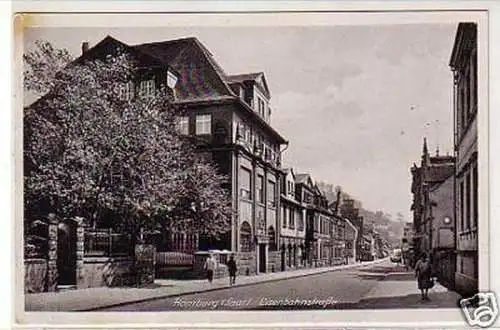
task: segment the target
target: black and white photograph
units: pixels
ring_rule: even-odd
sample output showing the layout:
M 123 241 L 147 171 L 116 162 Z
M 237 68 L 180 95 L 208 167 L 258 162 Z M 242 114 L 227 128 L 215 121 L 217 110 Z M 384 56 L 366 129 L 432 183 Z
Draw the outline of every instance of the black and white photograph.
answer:
M 326 12 L 301 24 L 296 23 L 301 14 L 251 14 L 202 16 L 164 15 L 172 24 L 154 24 L 163 18 L 156 14 L 149 25 L 133 23 L 135 15 L 148 22 L 148 14 L 108 15 L 109 27 L 93 14 L 18 15 L 16 24 L 23 25 L 19 62 L 22 93 L 19 135 L 22 173 L 19 182 L 22 210 L 18 214 L 23 250 L 18 252 L 23 312 L 122 313 L 131 317 L 137 312 L 234 311 L 262 312 L 333 311 L 384 311 L 452 310 L 463 317 L 463 325 L 491 326 L 499 311 L 495 297 L 485 293 L 482 250 L 479 235 L 487 230 L 487 172 L 486 126 L 481 118 L 487 111 L 487 43 L 479 41 L 488 26 L 483 16 L 450 15 L 451 19 L 426 19 L 426 13 L 416 13 L 405 21 L 387 12 L 371 23 L 371 13 L 358 14 L 356 20 Z M 479 305 L 488 311 L 479 315 L 473 311 Z M 56 24 L 63 15 L 65 24 Z

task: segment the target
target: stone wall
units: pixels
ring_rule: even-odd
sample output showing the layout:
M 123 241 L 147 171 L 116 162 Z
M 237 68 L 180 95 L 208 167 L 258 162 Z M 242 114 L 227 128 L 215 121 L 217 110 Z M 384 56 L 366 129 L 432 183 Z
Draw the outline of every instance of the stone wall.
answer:
M 47 273 L 45 290 L 51 292 L 56 291 L 57 285 L 58 276 L 57 261 L 57 252 L 58 230 L 58 221 L 54 214 L 49 214 L 48 219 L 49 228 L 48 229 L 48 248 Z
M 238 275 L 255 275 L 256 273 L 256 260 L 255 251 L 251 251 L 253 252 L 238 252 L 236 255 L 236 262 L 238 270 Z
M 281 269 L 281 251 L 277 250 L 279 251 L 268 251 L 268 257 L 267 272 L 279 272 Z
M 154 283 L 155 273 L 155 260 L 156 250 L 155 246 L 148 244 L 137 244 L 135 247 L 135 263 L 136 285 L 140 286 L 149 285 Z
M 88 257 L 83 259 L 82 276 L 78 287 L 85 288 L 107 286 L 115 286 L 130 285 L 134 284 L 135 279 L 133 277 L 132 270 L 133 262 L 132 258 L 124 257 L 120 258 L 100 257 Z
M 47 270 L 47 261 L 44 259 L 25 259 L 24 264 L 24 293 L 36 293 L 45 291 L 46 284 Z

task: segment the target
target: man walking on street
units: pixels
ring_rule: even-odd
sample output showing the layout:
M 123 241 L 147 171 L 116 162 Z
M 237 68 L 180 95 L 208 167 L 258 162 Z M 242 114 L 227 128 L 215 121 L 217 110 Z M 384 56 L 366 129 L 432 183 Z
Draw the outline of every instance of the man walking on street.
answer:
M 212 283 L 213 279 L 214 271 L 216 270 L 217 266 L 217 262 L 214 257 L 211 253 L 205 262 L 204 267 L 207 271 L 207 276 L 209 283 Z
M 234 285 L 235 283 L 237 268 L 236 263 L 234 259 L 234 255 L 231 255 L 229 260 L 227 264 L 228 268 L 229 274 L 230 285 Z

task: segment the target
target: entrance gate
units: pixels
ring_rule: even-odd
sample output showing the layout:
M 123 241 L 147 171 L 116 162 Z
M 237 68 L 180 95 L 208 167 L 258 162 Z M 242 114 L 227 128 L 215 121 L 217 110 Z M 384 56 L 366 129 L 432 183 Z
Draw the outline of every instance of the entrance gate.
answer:
M 77 256 L 76 252 L 77 248 L 76 241 L 77 241 L 76 228 L 76 222 L 69 220 L 58 223 L 57 252 L 58 285 L 76 285 L 76 266 Z

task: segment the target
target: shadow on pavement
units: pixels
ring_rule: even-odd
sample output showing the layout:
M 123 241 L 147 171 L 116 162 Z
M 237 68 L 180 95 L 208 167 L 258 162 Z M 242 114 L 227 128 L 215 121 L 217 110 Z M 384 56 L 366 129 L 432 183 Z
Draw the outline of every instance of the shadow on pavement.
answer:
M 364 299 L 355 305 L 354 309 L 387 309 L 410 308 L 459 308 L 459 299 L 457 299 L 455 294 L 451 292 L 439 292 L 437 293 L 429 293 L 430 301 L 422 301 L 419 293 L 412 294 L 404 296 L 396 296 L 373 298 Z
M 446 292 L 441 293 L 430 293 L 429 295 L 430 301 L 422 301 L 420 294 L 414 294 L 403 296 L 395 296 L 364 299 L 358 302 L 339 303 L 323 307 L 318 305 L 310 306 L 259 306 L 248 309 L 251 310 L 327 310 L 350 309 L 354 310 L 359 309 L 412 309 L 447 308 L 459 308 L 459 303 L 454 294 Z

